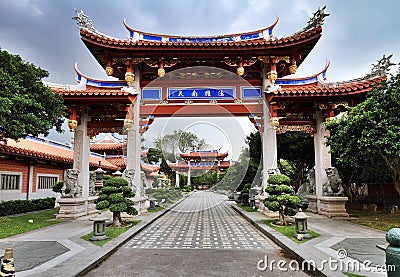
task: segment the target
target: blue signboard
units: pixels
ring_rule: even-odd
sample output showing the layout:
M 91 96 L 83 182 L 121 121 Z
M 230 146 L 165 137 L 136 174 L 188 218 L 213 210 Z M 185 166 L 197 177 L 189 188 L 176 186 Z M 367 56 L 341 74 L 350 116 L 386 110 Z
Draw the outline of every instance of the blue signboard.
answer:
M 161 88 L 143 88 L 142 91 L 142 99 L 145 100 L 160 100 L 161 98 Z
M 203 100 L 224 99 L 235 99 L 235 87 L 224 87 L 202 88 L 196 87 L 194 88 L 168 88 L 168 99 L 173 100 Z
M 261 98 L 261 87 L 241 87 L 241 91 L 242 99 L 257 99 Z

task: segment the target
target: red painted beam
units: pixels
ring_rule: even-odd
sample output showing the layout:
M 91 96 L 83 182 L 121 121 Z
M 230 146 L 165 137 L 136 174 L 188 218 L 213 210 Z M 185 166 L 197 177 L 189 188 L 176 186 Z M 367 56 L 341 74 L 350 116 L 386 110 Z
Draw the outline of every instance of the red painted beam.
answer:
M 192 104 L 188 105 L 176 104 L 168 104 L 164 105 L 158 104 L 160 105 L 142 105 L 140 108 L 140 113 L 142 117 L 153 115 L 157 117 L 168 117 L 172 116 L 185 117 L 215 117 L 232 116 L 247 116 L 250 114 L 261 115 L 263 111 L 262 108 L 262 104 Z

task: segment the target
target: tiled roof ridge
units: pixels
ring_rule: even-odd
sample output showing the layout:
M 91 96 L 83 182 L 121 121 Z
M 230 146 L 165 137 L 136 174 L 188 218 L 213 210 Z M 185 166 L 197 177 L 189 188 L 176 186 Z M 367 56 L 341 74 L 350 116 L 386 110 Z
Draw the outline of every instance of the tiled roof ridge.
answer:
M 173 42 L 151 41 L 141 40 L 135 41 L 131 39 L 119 39 L 113 38 L 96 33 L 87 29 L 81 29 L 80 32 L 81 36 L 98 43 L 108 44 L 112 46 L 133 46 L 149 45 L 152 46 L 197 46 L 195 45 L 204 46 L 215 46 L 213 45 L 222 46 L 237 46 L 256 45 L 271 44 L 275 45 L 281 43 L 292 42 L 296 40 L 301 40 L 321 32 L 323 27 L 319 26 L 314 28 L 303 30 L 290 36 L 278 38 L 274 37 L 268 40 L 265 40 L 261 38 L 251 40 L 220 42 Z
M 349 85 L 353 85 L 371 81 L 379 80 L 378 82 L 383 80 L 387 78 L 386 75 L 376 74 L 367 74 L 366 76 L 351 79 L 349 80 L 333 82 L 326 82 L 322 80 L 319 80 L 318 84 L 319 86 L 328 88 L 331 87 L 337 87 Z
M 66 156 L 62 154 L 62 152 L 59 153 L 55 152 L 54 153 L 50 150 L 46 151 L 41 151 L 33 150 L 32 147 L 26 147 L 20 146 L 17 144 L 24 140 L 45 145 L 48 146 L 63 149 L 68 152 L 73 153 L 73 147 L 69 146 L 65 144 L 43 138 L 28 136 L 18 141 L 15 141 L 15 145 L 11 145 L 4 142 L 0 142 L 0 149 L 6 153 L 20 155 L 18 156 L 34 157 L 45 160 L 55 161 L 67 163 L 73 163 L 73 157 Z M 104 159 L 103 155 L 98 154 L 90 151 L 90 157 Z M 91 166 L 95 166 L 95 162 L 91 161 Z M 104 165 L 108 168 L 110 166 Z
M 262 33 L 262 32 L 267 30 L 272 29 L 276 26 L 279 20 L 279 17 L 277 17 L 274 23 L 273 23 L 267 27 L 261 28 L 261 29 L 244 32 L 236 33 L 232 33 L 213 35 L 180 35 L 160 34 L 154 33 L 141 31 L 134 29 L 131 27 L 126 23 L 126 19 L 122 20 L 125 27 L 128 31 L 138 33 L 143 35 L 147 35 L 161 37 L 169 38 L 186 39 L 203 39 L 210 38 L 214 39 L 232 37 L 244 36 L 245 35 L 257 33 Z
M 50 139 L 38 137 L 34 137 L 29 135 L 24 138 L 25 139 L 35 141 L 48 144 L 53 146 L 63 148 L 69 150 L 73 150 L 73 146 L 71 145 L 60 142 L 55 141 Z

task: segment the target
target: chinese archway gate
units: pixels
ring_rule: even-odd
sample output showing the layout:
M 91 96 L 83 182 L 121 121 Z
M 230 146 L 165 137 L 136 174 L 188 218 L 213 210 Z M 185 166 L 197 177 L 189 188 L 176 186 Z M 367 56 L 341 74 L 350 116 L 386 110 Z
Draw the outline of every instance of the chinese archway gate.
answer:
M 370 74 L 364 78 L 334 83 L 325 82 L 325 74 L 329 64 L 320 72 L 306 78 L 290 78 L 289 74 L 294 74 L 321 37 L 325 13 L 320 9 L 303 29 L 290 36 L 280 38 L 274 37 L 273 30 L 278 20 L 266 28 L 252 32 L 209 37 L 173 36 L 140 32 L 123 23 L 130 36 L 126 39 L 118 39 L 104 35 L 95 29 L 92 22 L 80 10 L 75 18 L 78 22 L 81 39 L 108 76 L 116 77 L 114 81 L 97 80 L 86 76 L 77 69 L 78 84 L 73 86 L 51 85 L 53 91 L 62 95 L 69 110 L 69 127 L 75 134 L 75 147 L 74 168 L 80 170 L 79 183 L 83 190 L 82 198 L 88 198 L 88 176 L 89 136 L 109 132 L 127 132 L 127 150 L 126 169 L 135 169 L 134 182 L 140 184 L 140 149 L 141 136 L 153 121 L 160 117 L 181 116 L 244 116 L 249 118 L 261 133 L 263 149 L 263 182 L 265 186 L 269 168 L 277 168 L 277 134 L 292 131 L 305 131 L 314 137 L 316 192 L 317 198 L 322 195 L 322 185 L 327 179 L 324 169 L 331 166 L 330 150 L 323 144 L 328 133 L 325 128 L 325 121 L 338 114 L 337 107 L 344 104 L 352 106 L 362 101 L 372 86 L 385 78 L 385 74 Z M 142 192 L 137 190 L 136 195 L 140 198 Z

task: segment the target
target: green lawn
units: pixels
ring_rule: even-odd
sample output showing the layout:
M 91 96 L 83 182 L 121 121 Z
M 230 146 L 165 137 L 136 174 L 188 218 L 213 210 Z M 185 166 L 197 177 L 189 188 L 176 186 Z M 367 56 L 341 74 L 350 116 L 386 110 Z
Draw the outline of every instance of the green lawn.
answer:
M 386 232 L 395 227 L 400 228 L 400 214 L 388 214 L 381 211 L 370 211 L 350 210 L 349 212 L 350 216 L 355 218 L 349 219 L 345 219 L 346 221 L 354 223 L 372 228 L 381 230 Z
M 277 226 L 271 223 L 276 222 L 276 220 L 264 220 L 263 222 L 270 227 L 286 236 L 298 244 L 303 243 L 309 240 L 310 239 L 303 240 L 299 240 L 292 236 L 296 234 L 295 227 L 294 225 L 284 226 Z M 317 237 L 321 235 L 311 230 L 308 230 L 308 234 L 312 236 L 312 238 L 316 238 Z
M 108 235 L 108 239 L 99 241 L 90 241 L 89 239 L 93 236 L 93 232 L 91 232 L 88 234 L 81 237 L 81 238 L 94 244 L 101 247 L 106 243 L 111 240 L 117 237 L 132 227 L 136 225 L 141 221 L 139 220 L 131 220 L 131 221 L 126 222 L 131 224 L 130 226 L 126 227 L 119 228 L 115 227 L 106 227 L 106 231 L 105 233 L 107 237 Z
M 238 204 L 236 205 L 245 211 L 248 212 L 257 212 L 257 209 L 253 209 L 252 207 L 244 206 L 242 204 Z
M 47 226 L 55 224 L 62 222 L 55 219 L 54 213 L 55 214 L 57 213 L 57 209 L 50 209 L 52 210 L 47 210 L 28 214 L 19 216 L 5 217 L 0 217 L 0 238 L 4 238 L 12 236 L 41 228 Z M 32 220 L 34 222 L 28 222 Z
M 152 209 L 148 209 L 148 212 L 156 212 L 160 211 L 164 209 L 164 207 L 158 206 L 156 206 L 155 209 L 151 210 Z

